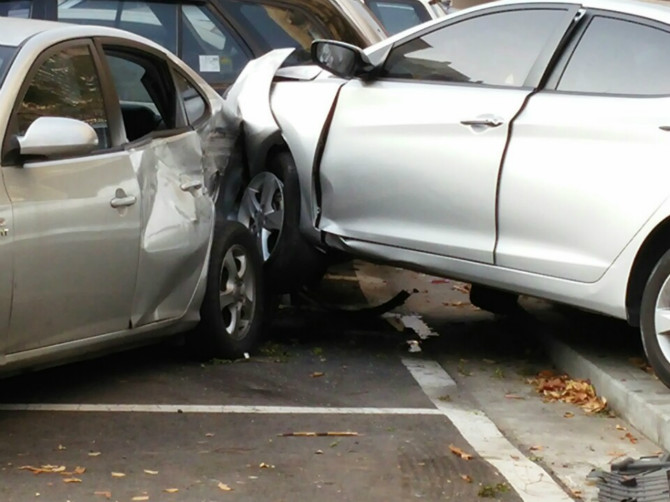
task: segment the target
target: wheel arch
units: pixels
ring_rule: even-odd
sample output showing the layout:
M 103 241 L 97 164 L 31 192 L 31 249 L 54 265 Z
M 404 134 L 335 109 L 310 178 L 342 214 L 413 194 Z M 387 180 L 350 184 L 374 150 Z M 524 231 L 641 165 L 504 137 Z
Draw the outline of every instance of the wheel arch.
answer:
M 640 307 L 645 287 L 648 279 L 662 255 L 670 249 L 670 216 L 659 223 L 647 237 L 638 251 L 632 266 L 628 281 L 626 293 L 626 307 L 627 319 L 630 325 L 638 327 L 640 324 Z

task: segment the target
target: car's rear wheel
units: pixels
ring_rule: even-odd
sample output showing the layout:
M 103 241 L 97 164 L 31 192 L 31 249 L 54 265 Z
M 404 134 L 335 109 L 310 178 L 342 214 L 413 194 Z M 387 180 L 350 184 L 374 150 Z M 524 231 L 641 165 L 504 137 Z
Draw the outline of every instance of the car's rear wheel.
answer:
M 239 358 L 256 347 L 262 337 L 264 299 L 263 295 L 262 264 L 254 239 L 243 225 L 233 221 L 219 221 L 216 226 L 209 266 L 206 291 L 201 308 L 201 321 L 191 340 L 198 353 L 206 357 Z
M 648 359 L 657 376 L 665 385 L 670 387 L 670 251 L 667 251 L 661 258 L 653 270 L 645 287 L 640 310 L 640 324 L 643 346 Z
M 252 179 L 243 193 L 238 214 L 238 221 L 250 229 L 260 253 L 265 262 L 264 271 L 268 289 L 275 293 L 288 293 L 309 282 L 325 268 L 320 254 L 305 241 L 299 231 L 300 211 L 300 189 L 295 164 L 289 152 L 281 152 L 270 159 L 267 170 L 258 174 Z

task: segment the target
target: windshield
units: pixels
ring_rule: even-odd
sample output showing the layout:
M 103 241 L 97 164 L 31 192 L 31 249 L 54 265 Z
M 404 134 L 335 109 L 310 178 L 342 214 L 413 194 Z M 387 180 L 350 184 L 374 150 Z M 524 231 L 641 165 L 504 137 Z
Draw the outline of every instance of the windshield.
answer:
M 5 46 L 0 46 L 0 83 L 4 83 L 4 79 L 8 69 L 17 51 L 17 47 Z

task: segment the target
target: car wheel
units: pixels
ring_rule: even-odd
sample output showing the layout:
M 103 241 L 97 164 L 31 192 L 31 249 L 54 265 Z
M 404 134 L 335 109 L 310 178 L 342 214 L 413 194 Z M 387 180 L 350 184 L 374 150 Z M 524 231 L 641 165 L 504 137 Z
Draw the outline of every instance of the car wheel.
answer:
M 268 165 L 268 170 L 258 174 L 252 179 L 243 193 L 238 214 L 238 221 L 249 228 L 255 239 L 257 247 L 265 263 L 264 270 L 267 286 L 272 292 L 280 294 L 294 291 L 304 284 L 311 281 L 324 267 L 319 253 L 303 239 L 299 231 L 300 209 L 300 190 L 295 165 L 290 153 L 282 152 L 271 159 Z
M 262 263 L 253 238 L 246 227 L 234 221 L 219 221 L 216 225 L 208 272 L 206 292 L 201 307 L 201 322 L 194 335 L 194 346 L 199 354 L 208 357 L 239 358 L 252 351 L 258 344 L 262 336 L 264 297 L 262 277 Z
M 657 376 L 666 386 L 670 386 L 670 251 L 667 251 L 661 258 L 652 272 L 645 287 L 640 310 L 640 324 L 643 346 L 648 359 Z

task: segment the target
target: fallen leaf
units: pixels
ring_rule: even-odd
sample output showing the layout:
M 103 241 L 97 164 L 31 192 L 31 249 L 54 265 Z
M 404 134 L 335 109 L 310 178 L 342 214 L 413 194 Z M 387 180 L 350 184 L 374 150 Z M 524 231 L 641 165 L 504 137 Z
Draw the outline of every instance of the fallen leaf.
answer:
M 539 445 L 534 445 L 529 447 L 529 451 L 539 451 L 543 450 L 543 446 Z
M 82 481 L 81 479 L 72 477 L 70 478 L 63 478 L 63 482 L 68 483 L 81 483 Z
M 223 491 L 232 491 L 233 489 L 228 485 L 221 482 L 218 483 L 218 488 Z
M 44 465 L 39 467 L 35 467 L 28 465 L 19 467 L 19 470 L 29 470 L 35 474 L 50 473 L 60 473 L 65 471 L 67 467 L 63 466 L 49 465 Z
M 635 437 L 629 432 L 627 432 L 624 437 L 630 441 L 630 443 L 635 444 L 638 442 L 638 439 Z
M 264 463 L 266 462 L 261 462 L 259 465 L 260 468 L 264 469 L 272 469 L 276 466 L 270 464 Z
M 574 417 L 574 413 L 567 411 L 569 412 L 565 412 L 563 416 L 565 418 L 572 418 Z
M 511 399 L 520 400 L 524 400 L 525 398 L 516 394 L 505 394 L 504 398 Z
M 60 451 L 68 449 L 66 447 L 61 444 L 59 444 L 57 449 Z
M 461 459 L 466 460 L 470 460 L 473 456 L 470 454 L 465 452 L 461 449 L 453 445 L 449 445 L 449 448 L 452 453 L 460 457 Z
M 616 430 L 622 431 L 626 431 L 627 429 L 624 427 L 618 424 L 615 426 Z
M 180 490 L 177 488 L 167 488 L 163 490 L 163 491 L 167 493 L 176 493 Z
M 145 469 L 143 472 L 150 475 L 156 475 L 160 473 L 157 471 L 149 470 Z
M 88 456 L 92 457 L 96 457 L 100 455 L 102 453 L 100 452 L 90 452 L 89 451 Z
M 464 481 L 468 483 L 472 483 L 472 479 L 469 475 L 465 474 L 461 474 L 460 476 Z
M 205 436 L 208 437 L 213 437 L 216 435 L 213 433 L 206 433 Z
M 321 377 L 325 375 L 325 373 L 321 372 L 314 372 L 310 375 L 312 378 L 316 378 Z
M 111 472 L 111 476 L 113 477 L 122 478 L 120 477 L 125 477 L 126 475 L 125 473 L 117 472 Z
M 136 496 L 131 498 L 133 499 L 130 499 L 135 502 L 148 501 L 150 496 L 144 495 L 140 496 Z
M 112 495 L 110 491 L 96 491 L 95 490 L 94 495 L 99 496 L 103 496 L 108 499 L 110 499 Z

